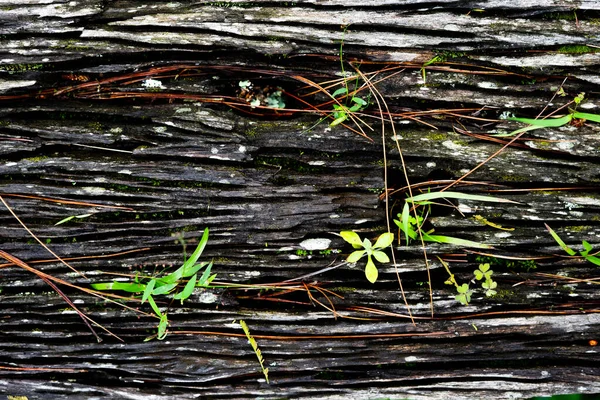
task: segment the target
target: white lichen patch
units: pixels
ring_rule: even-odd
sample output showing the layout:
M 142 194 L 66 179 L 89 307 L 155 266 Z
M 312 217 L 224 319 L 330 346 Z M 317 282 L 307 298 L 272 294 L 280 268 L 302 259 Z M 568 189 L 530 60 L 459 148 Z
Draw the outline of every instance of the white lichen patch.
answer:
M 199 295 L 198 301 L 205 304 L 208 304 L 217 302 L 218 298 L 218 296 L 212 292 L 204 291 Z
M 147 79 L 142 82 L 142 87 L 146 88 L 147 89 L 165 89 L 161 81 L 153 79 Z
M 329 248 L 331 243 L 331 239 L 321 238 L 316 238 L 312 239 L 308 239 L 301 242 L 300 245 L 303 249 L 310 251 L 315 250 L 325 250 Z

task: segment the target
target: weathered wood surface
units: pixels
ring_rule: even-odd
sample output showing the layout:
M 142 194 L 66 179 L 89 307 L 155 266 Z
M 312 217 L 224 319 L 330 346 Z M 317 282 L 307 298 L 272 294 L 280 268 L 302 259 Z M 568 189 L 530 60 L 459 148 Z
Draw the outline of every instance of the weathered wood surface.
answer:
M 173 235 L 184 234 L 191 247 L 206 226 L 212 231 L 204 259 L 214 257 L 219 280 L 236 283 L 274 283 L 316 271 L 351 251 L 335 233 L 351 228 L 373 238 L 385 229 L 385 208 L 377 196 L 383 187 L 383 150 L 377 123 L 371 142 L 339 126 L 329 130 L 325 122 L 308 131 L 319 117 L 299 112 L 281 119 L 258 118 L 204 101 L 206 96 L 234 96 L 238 81 L 248 79 L 296 93 L 303 84 L 289 77 L 298 74 L 320 83 L 339 76 L 339 41 L 343 38 L 346 58 L 403 65 L 406 69 L 378 85 L 393 112 L 487 107 L 480 115 L 494 120 L 504 111 L 535 117 L 562 84 L 569 97 L 554 99 L 554 108 L 584 91 L 587 99 L 579 110 L 598 114 L 600 53 L 568 54 L 563 46 L 598 44 L 600 10 L 596 1 L 437 1 L 369 1 L 355 7 L 344 1 L 155 3 L 134 1 L 42 1 L 0 1 L 0 171 L 2 196 L 28 227 L 62 257 L 100 256 L 149 247 L 147 251 L 71 262 L 90 279 L 84 279 L 57 263 L 33 264 L 45 272 L 81 285 L 112 279 L 98 271 L 120 273 L 180 264 L 181 248 Z M 469 307 L 459 305 L 434 254 L 458 253 L 451 267 L 460 281 L 467 281 L 477 264 L 473 255 L 449 246 L 429 244 L 435 317 L 430 319 L 427 276 L 419 247 L 398 248 L 397 263 L 416 324 L 410 324 L 393 267 L 380 267 L 380 281 L 371 286 L 360 267 L 343 267 L 306 279 L 345 297 L 331 298 L 343 319 L 310 302 L 305 293 L 281 297 L 296 303 L 276 302 L 257 291 L 212 290 L 197 293 L 183 306 L 170 306 L 171 333 L 164 342 L 143 342 L 154 330 L 157 322 L 68 289 L 67 294 L 87 313 L 126 341 L 123 345 L 108 336 L 99 344 L 76 314 L 38 278 L 12 265 L 1 268 L 0 393 L 38 398 L 85 397 L 91 398 L 240 397 L 375 398 L 518 398 L 551 393 L 600 393 L 598 353 L 588 340 L 597 339 L 600 326 L 598 285 L 542 276 L 542 272 L 578 278 L 596 277 L 599 269 L 580 260 L 555 257 L 539 261 L 537 269 L 527 272 L 494 267 L 501 295 L 488 299 L 478 293 Z M 508 190 L 497 194 L 520 204 L 495 205 L 460 202 L 461 214 L 435 215 L 430 219 L 437 232 L 492 244 L 500 255 L 547 256 L 563 253 L 543 227 L 547 222 L 573 247 L 586 240 L 598 247 L 600 232 L 600 127 L 592 123 L 531 132 L 521 148 L 510 148 L 468 178 L 500 185 L 465 188 L 485 194 L 488 189 Z M 519 127 L 504 121 L 489 124 L 443 118 L 421 118 L 438 129 L 406 120 L 395 124 L 412 182 L 459 177 L 498 150 L 499 144 L 460 133 L 466 130 L 480 134 Z M 5 210 L 0 216 L 0 249 L 28 262 L 51 258 Z M 244 318 L 258 341 L 270 370 L 271 384 L 265 384 L 250 346 L 233 321 Z M 388 126 L 387 149 L 391 186 L 403 187 L 397 149 Z M 301 242 L 310 238 L 327 238 L 340 254 L 302 254 Z M 419 67 L 443 50 L 459 57 L 429 66 L 425 83 Z M 165 89 L 146 100 L 142 79 L 160 79 Z M 50 89 L 81 85 L 76 75 L 86 75 L 94 86 L 57 94 Z M 504 231 L 477 222 L 476 215 L 516 230 Z M 127 209 L 76 206 L 63 200 L 77 200 Z M 54 227 L 61 218 L 88 213 L 93 216 Z M 10 196 L 16 194 L 61 199 L 62 203 Z M 138 99 L 110 100 L 110 94 L 127 92 Z M 161 75 L 151 70 L 174 65 L 187 66 Z M 166 102 L 161 93 L 187 94 Z M 105 81 L 146 71 L 130 80 Z M 387 311 L 380 315 L 357 306 Z M 505 71 L 492 76 L 489 67 Z M 350 26 L 343 37 L 340 25 Z

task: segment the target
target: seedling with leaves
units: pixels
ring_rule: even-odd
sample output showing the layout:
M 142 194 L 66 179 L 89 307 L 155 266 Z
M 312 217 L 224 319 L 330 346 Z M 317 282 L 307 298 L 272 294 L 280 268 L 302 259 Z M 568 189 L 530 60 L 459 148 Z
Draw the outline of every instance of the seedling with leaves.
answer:
M 456 199 L 493 202 L 504 202 L 515 203 L 513 201 L 495 197 L 469 194 L 458 192 L 431 192 L 407 198 L 402 213 L 397 215 L 399 219 L 393 221 L 404 235 L 406 240 L 406 245 L 419 238 L 419 231 L 423 241 L 429 242 L 444 243 L 463 247 L 484 248 L 488 249 L 493 247 L 486 244 L 458 238 L 442 235 L 433 235 L 434 229 L 425 232 L 421 229 L 426 213 L 422 211 L 421 215 L 411 215 L 410 204 L 414 204 L 417 207 L 429 207 L 433 204 L 432 200 L 443 199 Z
M 580 126 L 579 124 L 589 120 L 600 124 L 600 114 L 584 113 L 576 111 L 576 109 L 569 109 L 569 114 L 561 117 L 540 119 L 520 118 L 508 118 L 508 120 L 520 122 L 529 124 L 529 126 L 504 134 L 497 134 L 492 136 L 501 137 L 506 137 L 537 129 L 553 127 L 560 127 L 571 123 L 575 125 Z M 585 96 L 585 93 L 581 93 L 572 100 L 576 108 L 583 100 Z
M 352 245 L 356 249 L 363 249 L 354 251 L 348 256 L 346 261 L 350 263 L 356 263 L 363 257 L 366 255 L 368 260 L 365 269 L 365 274 L 368 280 L 372 283 L 376 282 L 378 275 L 378 271 L 373 261 L 373 256 L 379 263 L 389 263 L 390 261 L 389 257 L 380 249 L 385 249 L 391 245 L 394 239 L 394 234 L 389 232 L 385 233 L 378 237 L 374 246 L 368 238 L 361 240 L 358 234 L 352 231 L 342 231 L 340 234 L 344 240 Z
M 347 106 L 341 103 L 337 104 L 333 104 L 334 111 L 331 115 L 333 116 L 334 120 L 330 124 L 332 127 L 340 124 L 347 120 L 350 115 L 359 111 L 363 110 L 369 103 L 363 99 L 359 97 L 352 96 L 349 102 L 354 104 Z M 335 99 L 342 95 L 348 95 L 348 87 L 342 87 L 334 92 L 331 96 Z
M 546 228 L 554 239 L 565 252 L 571 256 L 577 256 L 578 253 L 582 257 L 588 261 L 600 267 L 600 258 L 596 256 L 599 253 L 589 254 L 593 252 L 593 248 L 591 244 L 584 240 L 582 242 L 583 250 L 578 252 L 569 247 L 558 235 L 555 231 L 550 228 L 547 224 L 545 224 Z
M 487 297 L 493 296 L 497 293 L 495 290 L 498 284 L 492 278 L 493 271 L 490 268 L 490 264 L 480 264 L 477 270 L 474 271 L 474 278 L 471 282 L 483 280 L 482 287 L 484 290 Z M 455 285 L 457 294 L 454 298 L 463 305 L 468 305 L 471 300 L 471 298 L 473 291 L 470 287 L 470 283 L 464 283 L 460 286 L 455 278 L 454 274 L 452 274 L 447 263 L 438 257 L 439 260 L 446 270 L 450 277 L 444 283 L 448 285 Z
M 475 279 L 479 281 L 483 280 L 482 287 L 485 291 L 486 297 L 491 297 L 497 293 L 495 290 L 497 286 L 497 282 L 493 281 L 491 277 L 494 271 L 490 269 L 490 265 L 488 263 L 484 264 L 480 264 L 477 270 L 474 271 Z
M 166 338 L 168 324 L 167 311 L 163 312 L 155 302 L 154 297 L 162 295 L 166 296 L 172 294 L 172 299 L 176 300 L 180 300 L 181 304 L 191 296 L 196 287 L 207 287 L 215 278 L 217 274 L 211 274 L 212 262 L 207 262 L 197 263 L 207 243 L 209 234 L 208 228 L 206 228 L 200 241 L 197 247 L 190 257 L 184 261 L 183 265 L 175 271 L 163 276 L 136 276 L 133 282 L 121 282 L 117 281 L 92 284 L 91 286 L 97 290 L 119 290 L 138 294 L 142 292 L 141 299 L 142 304 L 148 301 L 152 309 L 160 320 L 158 327 L 156 338 L 160 340 Z M 187 282 L 181 291 L 176 290 L 183 282 L 187 278 Z M 198 273 L 203 268 L 205 269 L 199 278 Z

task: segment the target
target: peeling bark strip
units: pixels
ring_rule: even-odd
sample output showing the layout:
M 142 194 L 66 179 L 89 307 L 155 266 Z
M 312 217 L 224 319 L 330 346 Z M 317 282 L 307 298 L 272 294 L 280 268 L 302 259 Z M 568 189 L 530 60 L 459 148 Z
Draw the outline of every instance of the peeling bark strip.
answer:
M 458 189 L 518 201 L 518 205 L 457 201 L 457 210 L 435 207 L 427 221 L 436 233 L 494 245 L 489 252 L 514 258 L 499 261 L 447 245 L 428 244 L 435 317 L 429 315 L 428 277 L 419 246 L 399 247 L 395 257 L 415 325 L 403 303 L 394 267 L 380 264 L 377 284 L 367 283 L 362 267 L 340 264 L 352 250 L 336 233 L 354 229 L 371 241 L 387 228 L 382 200 L 384 158 L 378 112 L 373 105 L 358 115 L 375 129 L 364 128 L 371 141 L 340 126 L 329 128 L 332 119 L 316 124 L 332 110 L 331 98 L 309 86 L 342 77 L 339 50 L 343 47 L 346 73 L 355 73 L 350 62 L 376 84 L 396 120 L 396 136 L 388 126 L 385 147 L 393 217 L 401 211 L 406 193 L 396 142 L 402 147 L 411 183 L 423 190 L 438 190 L 477 166 L 512 139 L 488 136 L 524 126 L 498 118 L 509 113 L 534 118 L 548 105 L 545 115 L 586 92 L 578 111 L 600 115 L 600 8 L 597 1 L 466 1 L 384 0 L 353 3 L 337 0 L 195 2 L 0 0 L 0 195 L 29 228 L 55 252 L 88 278 L 81 277 L 50 257 L 7 211 L 0 214 L 0 247 L 9 260 L 22 259 L 30 269 L 0 263 L 0 394 L 35 399 L 78 397 L 328 398 L 520 398 L 557 393 L 600 393 L 597 342 L 600 326 L 597 266 L 565 254 L 544 227 L 545 222 L 577 253 L 583 240 L 600 249 L 600 126 L 593 122 L 532 131 L 468 177 Z M 182 265 L 182 240 L 192 250 L 207 226 L 211 236 L 200 261 L 214 260 L 215 284 L 230 287 L 198 291 L 181 306 L 156 295 L 158 306 L 167 311 L 171 330 L 165 341 L 142 341 L 156 332 L 157 321 L 142 304 L 142 316 L 55 281 L 56 287 L 80 310 L 127 342 L 123 344 L 97 330 L 105 342 L 98 344 L 77 313 L 36 276 L 33 269 L 83 287 L 127 274 L 152 275 Z M 490 299 L 476 290 L 468 307 L 460 305 L 435 254 L 447 261 L 458 283 L 469 283 L 480 262 L 491 262 L 498 294 Z M 259 344 L 271 382 L 267 386 L 252 349 L 237 321 L 246 320 Z M 256 96 L 266 96 L 281 89 L 286 108 L 249 107 Z M 538 257 L 535 268 L 518 257 Z

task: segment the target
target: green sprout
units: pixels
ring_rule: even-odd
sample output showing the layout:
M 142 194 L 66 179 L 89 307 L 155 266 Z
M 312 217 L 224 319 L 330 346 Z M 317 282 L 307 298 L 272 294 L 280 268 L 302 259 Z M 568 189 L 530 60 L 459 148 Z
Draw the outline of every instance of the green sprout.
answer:
M 583 250 L 579 251 L 579 255 L 588 261 L 600 267 L 600 258 L 597 256 L 598 252 L 591 254 L 589 253 L 593 251 L 592 245 L 588 242 L 582 239 L 582 244 Z M 559 237 L 557 233 L 546 224 L 545 223 L 546 228 L 554 239 L 565 252 L 570 256 L 577 256 L 577 251 L 567 246 L 565 242 Z
M 166 295 L 176 292 L 172 295 L 172 299 L 181 301 L 181 304 L 192 295 L 196 287 L 207 287 L 216 278 L 216 274 L 211 274 L 212 262 L 205 262 L 197 263 L 207 243 L 209 232 L 207 227 L 197 247 L 190 257 L 184 261 L 183 265 L 172 273 L 163 276 L 141 277 L 136 276 L 133 282 L 121 282 L 117 281 L 91 284 L 92 288 L 99 290 L 119 290 L 137 294 L 142 293 L 141 298 L 141 304 L 148 302 L 156 315 L 159 319 L 159 323 L 156 335 L 146 339 L 149 340 L 155 337 L 159 340 L 163 340 L 167 335 L 168 322 L 167 313 L 160 310 L 155 301 L 153 296 Z M 184 278 L 188 278 L 187 282 L 182 290 L 178 292 L 175 291 L 182 283 Z M 204 267 L 202 275 L 198 278 L 198 272 Z
M 368 280 L 372 283 L 376 282 L 378 275 L 378 271 L 372 258 L 373 256 L 379 263 L 389 263 L 391 259 L 380 249 L 385 249 L 391 245 L 394 239 L 394 234 L 389 232 L 385 233 L 378 237 L 374 245 L 373 245 L 369 239 L 361 240 L 358 234 L 352 231 L 342 231 L 340 234 L 344 240 L 352 245 L 356 249 L 363 249 L 354 251 L 348 256 L 346 261 L 350 263 L 356 263 L 363 257 L 366 255 L 368 260 L 365 269 L 365 274 Z

